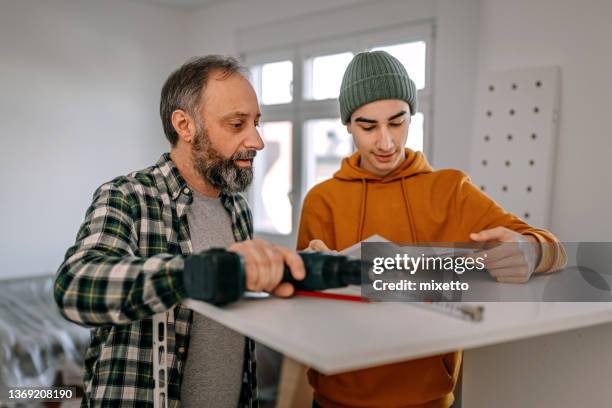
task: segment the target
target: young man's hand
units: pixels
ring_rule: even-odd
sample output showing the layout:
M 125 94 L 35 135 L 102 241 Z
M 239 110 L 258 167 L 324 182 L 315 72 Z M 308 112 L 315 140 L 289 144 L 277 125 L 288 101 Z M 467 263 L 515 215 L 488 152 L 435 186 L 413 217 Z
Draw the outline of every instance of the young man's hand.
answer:
M 295 252 L 280 246 L 263 240 L 255 239 L 235 243 L 228 247 L 227 250 L 238 253 L 243 257 L 246 274 L 246 288 L 251 291 L 266 291 L 282 297 L 287 297 L 292 295 L 294 290 L 290 283 L 281 283 L 283 276 L 285 264 L 288 266 L 294 278 L 301 281 L 305 275 L 304 265 L 300 256 Z
M 496 227 L 496 228 L 484 230 L 477 233 L 470 234 L 470 238 L 475 241 L 483 243 L 488 242 L 495 242 L 506 243 L 484 251 L 471 255 L 471 257 L 486 255 L 484 262 L 486 268 L 489 272 L 498 282 L 509 283 L 523 283 L 527 282 L 534 271 L 539 261 L 541 254 L 541 249 L 539 243 L 533 236 L 527 235 L 523 235 L 504 227 Z
M 318 239 L 313 239 L 309 244 L 305 251 L 316 252 L 322 252 L 337 253 L 337 251 L 333 250 L 332 250 L 326 246 L 326 245 L 323 241 Z

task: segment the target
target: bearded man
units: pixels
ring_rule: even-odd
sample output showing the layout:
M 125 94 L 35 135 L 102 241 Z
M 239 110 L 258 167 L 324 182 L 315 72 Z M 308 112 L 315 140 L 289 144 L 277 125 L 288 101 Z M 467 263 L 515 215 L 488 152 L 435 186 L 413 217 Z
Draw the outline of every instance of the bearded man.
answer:
M 173 323 L 167 326 L 168 406 L 247 407 L 256 405 L 255 357 L 253 341 L 180 305 L 187 298 L 206 300 L 209 288 L 192 282 L 203 282 L 196 277 L 211 271 L 203 269 L 200 261 L 207 249 L 221 247 L 241 256 L 246 276 L 246 290 L 267 291 L 279 296 L 290 296 L 294 290 L 289 283 L 281 283 L 285 263 L 297 280 L 304 277 L 304 265 L 296 253 L 268 242 L 253 239 L 252 218 L 245 199 L 239 194 L 252 182 L 252 160 L 264 146 L 258 131 L 260 113 L 256 95 L 245 75 L 245 70 L 236 59 L 212 55 L 190 60 L 169 76 L 161 91 L 160 114 L 165 134 L 171 145 L 170 153 L 163 154 L 154 166 L 113 179 L 97 189 L 74 244 L 67 252 L 55 281 L 55 300 L 64 316 L 75 323 L 91 328 L 91 343 L 86 355 L 83 406 L 153 406 L 154 388 L 152 344 L 152 315 L 171 310 Z

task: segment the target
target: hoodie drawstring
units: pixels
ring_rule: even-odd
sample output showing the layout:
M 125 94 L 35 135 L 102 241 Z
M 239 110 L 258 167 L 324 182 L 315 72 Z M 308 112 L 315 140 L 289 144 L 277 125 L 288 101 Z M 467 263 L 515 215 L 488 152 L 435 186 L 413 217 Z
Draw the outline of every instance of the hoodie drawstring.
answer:
M 406 208 L 411 230 L 411 238 L 413 243 L 417 243 L 416 232 L 413 218 L 411 209 L 409 204 L 408 195 L 406 189 L 404 185 L 406 177 L 402 177 L 401 182 L 402 195 L 403 197 Z
M 417 243 L 416 231 L 413 217 L 411 209 L 409 202 L 408 194 L 405 185 L 404 186 L 406 177 L 402 177 L 400 182 L 402 191 L 402 195 L 406 209 L 410 225 L 410 229 L 411 239 L 413 243 Z M 365 221 L 366 210 L 367 192 L 367 183 L 365 179 L 366 178 L 362 178 L 362 192 L 360 214 L 360 220 L 358 232 L 358 238 L 357 242 L 361 242 L 363 239 L 363 232 Z
M 367 188 L 367 184 L 365 178 L 361 178 L 362 184 L 362 195 L 361 199 L 360 220 L 358 232 L 358 238 L 357 242 L 361 242 L 363 239 L 363 230 L 365 222 L 366 206 Z

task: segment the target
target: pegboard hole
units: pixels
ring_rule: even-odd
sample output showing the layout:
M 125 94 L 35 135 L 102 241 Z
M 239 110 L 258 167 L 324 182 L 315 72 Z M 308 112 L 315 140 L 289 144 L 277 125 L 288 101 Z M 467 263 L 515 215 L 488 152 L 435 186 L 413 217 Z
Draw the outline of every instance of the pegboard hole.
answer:
M 516 90 L 518 87 L 516 83 L 514 83 L 511 85 L 511 89 L 513 90 Z
M 486 142 L 490 141 L 490 137 L 489 135 L 485 135 L 484 137 L 484 141 Z
M 536 105 L 533 110 L 534 114 L 538 114 L 539 113 L 539 109 Z
M 485 191 L 485 185 L 480 185 L 480 189 L 481 191 Z
M 530 217 L 530 213 L 528 212 L 524 212 L 524 218 L 527 219 Z
M 508 160 L 505 161 L 505 166 L 508 167 L 511 165 L 511 162 Z
M 487 117 L 491 117 L 492 116 L 492 112 L 491 110 L 487 110 L 486 113 Z
M 538 80 L 537 82 L 536 80 L 535 86 L 538 87 L 538 88 L 542 86 L 542 82 Z
M 481 162 L 483 166 L 487 166 L 488 162 L 487 160 L 482 160 L 482 162 Z
M 531 139 L 534 140 L 538 137 L 537 136 L 536 133 L 532 133 L 531 135 Z
M 509 113 L 512 117 L 515 113 L 515 110 L 514 109 L 510 109 Z
M 508 190 L 508 187 L 505 185 L 502 186 L 502 191 L 505 192 L 509 191 Z
M 535 164 L 535 162 L 532 158 L 530 161 L 529 159 L 529 164 L 530 166 L 534 166 Z
M 493 85 L 489 85 L 489 88 L 488 88 L 490 92 L 493 92 L 495 88 L 494 87 Z
M 532 188 L 531 186 L 527 186 L 526 189 L 526 190 L 528 193 L 532 192 Z
M 507 136 L 507 140 L 510 141 L 514 140 L 513 139 L 513 135 L 512 134 L 508 134 Z

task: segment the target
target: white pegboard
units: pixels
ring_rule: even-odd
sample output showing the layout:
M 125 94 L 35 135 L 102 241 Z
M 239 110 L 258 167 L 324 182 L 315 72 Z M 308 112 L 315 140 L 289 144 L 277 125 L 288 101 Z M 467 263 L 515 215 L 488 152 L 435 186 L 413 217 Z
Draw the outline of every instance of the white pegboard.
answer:
M 470 175 L 474 183 L 504 208 L 520 217 L 534 226 L 548 227 L 551 204 L 551 190 L 553 182 L 554 157 L 559 113 L 559 69 L 555 67 L 543 67 L 497 72 L 486 75 L 479 84 L 476 107 L 475 131 L 473 135 L 470 164 Z

